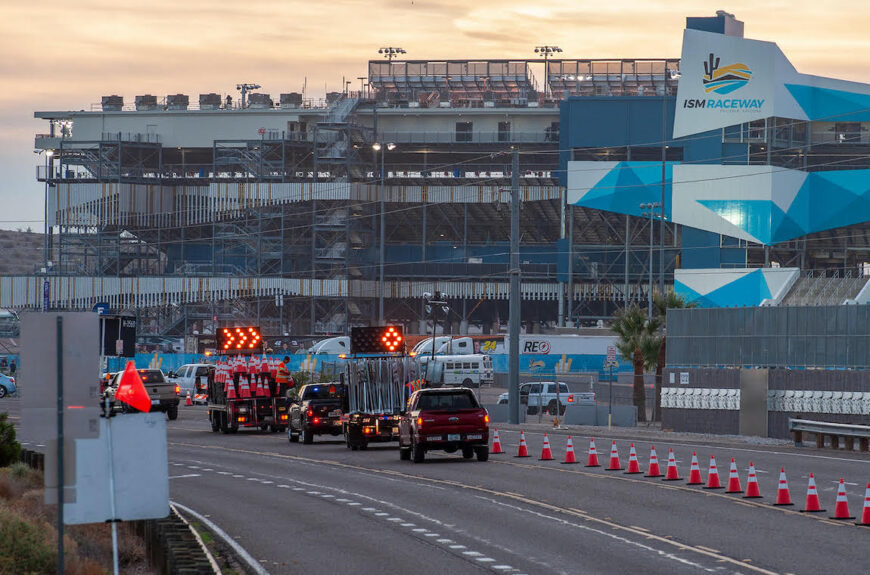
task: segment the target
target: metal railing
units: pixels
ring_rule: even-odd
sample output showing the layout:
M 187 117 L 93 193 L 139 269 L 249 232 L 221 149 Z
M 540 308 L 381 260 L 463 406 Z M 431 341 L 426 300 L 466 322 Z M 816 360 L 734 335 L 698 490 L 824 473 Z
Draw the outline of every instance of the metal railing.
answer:
M 870 426 L 864 425 L 834 423 L 818 421 L 789 418 L 789 431 L 793 434 L 795 446 L 800 448 L 803 444 L 803 433 L 810 433 L 815 434 L 816 446 L 820 448 L 825 447 L 825 436 L 831 437 L 831 448 L 838 449 L 841 437 L 844 441 L 846 449 L 854 449 L 854 440 L 858 439 L 859 451 L 868 451 L 868 441 L 870 441 Z
M 462 143 L 559 143 L 559 131 L 545 130 L 539 131 L 476 131 L 472 132 L 440 131 L 433 132 L 427 131 L 388 131 L 380 132 L 379 138 L 384 142 L 405 143 L 447 144 Z

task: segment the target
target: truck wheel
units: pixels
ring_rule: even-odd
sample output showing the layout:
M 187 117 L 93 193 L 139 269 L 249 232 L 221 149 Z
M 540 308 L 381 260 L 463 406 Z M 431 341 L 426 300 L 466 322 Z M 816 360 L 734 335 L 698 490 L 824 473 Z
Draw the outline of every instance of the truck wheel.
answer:
M 414 442 L 411 447 L 412 453 L 412 461 L 415 463 L 420 463 L 424 462 L 425 456 L 425 449 Z
M 462 385 L 464 387 L 469 388 L 473 387 L 473 381 L 469 378 L 467 378 L 463 380 Z
M 462 455 L 464 459 L 470 459 L 475 455 L 474 450 L 473 448 L 469 446 L 470 447 L 463 447 L 462 450 Z
M 227 415 L 225 412 L 217 412 L 217 416 L 219 420 L 220 431 L 224 434 L 230 433 L 228 424 Z
M 476 455 L 479 462 L 484 462 L 488 461 L 489 455 L 489 446 L 481 446 L 475 448 Z
M 564 406 L 555 400 L 551 400 L 547 407 L 547 413 L 550 415 L 555 415 L 560 414 L 559 412 L 564 410 Z
M 411 459 L 411 448 L 407 447 L 400 447 L 399 450 L 400 460 L 406 461 Z
M 178 408 L 179 407 L 175 406 L 174 407 L 170 407 L 167 411 L 168 419 L 171 420 L 176 420 L 178 416 Z
M 313 443 L 313 433 L 308 429 L 303 426 L 301 434 L 302 439 L 302 443 L 308 445 Z
M 218 432 L 220 429 L 219 412 L 209 412 L 209 418 L 211 423 L 211 427 L 213 432 Z
M 299 435 L 295 433 L 291 428 L 288 432 L 288 434 L 289 442 L 293 443 L 297 443 L 299 440 Z

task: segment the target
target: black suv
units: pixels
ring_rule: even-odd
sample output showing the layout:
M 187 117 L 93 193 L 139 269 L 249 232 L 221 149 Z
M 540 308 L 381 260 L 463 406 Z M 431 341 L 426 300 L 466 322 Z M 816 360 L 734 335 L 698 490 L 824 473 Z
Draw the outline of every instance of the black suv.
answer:
M 335 436 L 342 434 L 342 415 L 348 411 L 347 388 L 345 384 L 335 383 L 308 384 L 302 387 L 299 394 L 299 399 L 291 406 L 288 430 L 288 437 L 290 442 L 298 442 L 301 436 L 303 444 L 312 444 L 314 435 L 328 434 Z

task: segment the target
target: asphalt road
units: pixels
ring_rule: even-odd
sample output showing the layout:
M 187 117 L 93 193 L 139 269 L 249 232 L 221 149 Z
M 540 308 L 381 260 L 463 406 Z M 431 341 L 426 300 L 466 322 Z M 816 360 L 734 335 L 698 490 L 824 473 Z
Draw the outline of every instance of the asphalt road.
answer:
M 837 480 L 846 477 L 851 514 L 860 516 L 865 484 L 870 478 L 870 455 L 795 447 L 785 444 L 760 445 L 737 439 L 651 432 L 645 428 L 613 430 L 573 429 L 578 460 L 584 461 L 590 431 L 595 433 L 600 459 L 606 466 L 611 437 L 617 439 L 623 466 L 627 463 L 629 441 L 635 442 L 643 469 L 653 440 L 664 471 L 669 447 L 674 449 L 681 476 L 686 477 L 692 451 L 697 451 L 705 479 L 710 454 L 715 453 L 723 485 L 727 482 L 730 457 L 736 457 L 744 489 L 748 462 L 755 462 L 763 499 L 751 500 L 717 491 L 595 468 L 561 464 L 567 431 L 549 431 L 556 461 L 539 461 L 544 426 L 526 427 L 531 458 L 515 459 L 519 430 L 500 429 L 506 455 L 493 455 L 487 463 L 431 452 L 423 465 L 400 461 L 394 443 L 353 453 L 341 442 L 318 438 L 313 445 L 289 444 L 285 435 L 243 430 L 234 436 L 211 433 L 203 407 L 186 407 L 169 427 L 171 498 L 206 515 L 233 536 L 272 573 L 295 573 L 307 570 L 367 573 L 404 572 L 427 573 L 798 573 L 867 573 L 870 529 L 828 519 L 829 514 L 801 514 L 809 472 L 815 473 L 823 506 L 833 512 Z M 778 471 L 785 466 L 795 507 L 773 507 Z

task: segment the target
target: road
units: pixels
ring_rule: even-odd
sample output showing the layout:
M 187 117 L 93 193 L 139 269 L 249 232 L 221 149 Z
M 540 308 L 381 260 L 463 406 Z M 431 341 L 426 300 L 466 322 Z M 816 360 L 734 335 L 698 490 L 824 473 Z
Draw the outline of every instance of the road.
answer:
M 749 459 L 756 463 L 763 500 L 746 500 L 737 495 L 595 468 L 539 461 L 544 427 L 528 426 L 526 436 L 533 458 L 515 459 L 519 430 L 503 428 L 500 435 L 507 453 L 481 463 L 454 455 L 431 453 L 423 465 L 400 460 L 393 444 L 353 453 L 341 442 L 318 438 L 313 445 L 289 444 L 285 435 L 251 431 L 230 435 L 211 433 L 203 407 L 186 407 L 169 427 L 171 498 L 210 517 L 275 574 L 307 570 L 370 573 L 409 571 L 424 573 L 865 573 L 870 529 L 828 519 L 829 514 L 802 514 L 808 473 L 815 472 L 823 506 L 832 512 L 838 477 L 846 477 L 851 515 L 860 515 L 865 482 L 870 480 L 870 455 L 806 448 L 798 450 L 787 444 L 759 445 L 738 439 L 653 433 L 645 429 L 595 430 L 600 459 L 606 464 L 611 436 L 617 440 L 623 465 L 627 462 L 628 441 L 634 441 L 644 469 L 652 440 L 664 468 L 669 447 L 674 449 L 681 476 L 686 477 L 692 450 L 698 453 L 705 479 L 710 453 L 716 454 L 723 484 L 727 482 L 729 457 L 736 457 L 744 488 Z M 780 466 L 785 466 L 795 507 L 772 507 Z M 563 456 L 566 431 L 549 431 L 556 460 Z M 588 439 L 574 428 L 577 457 L 584 461 Z

